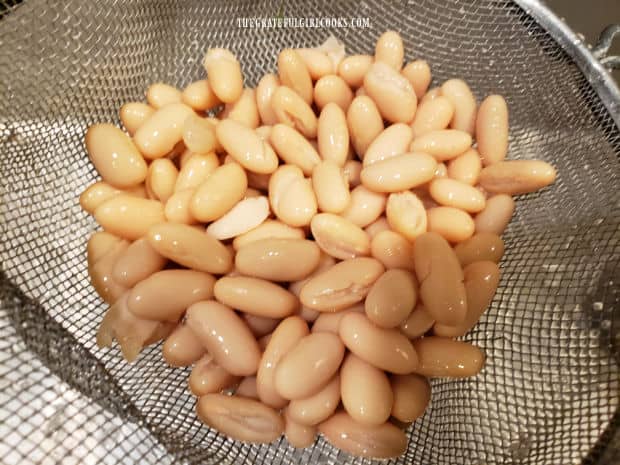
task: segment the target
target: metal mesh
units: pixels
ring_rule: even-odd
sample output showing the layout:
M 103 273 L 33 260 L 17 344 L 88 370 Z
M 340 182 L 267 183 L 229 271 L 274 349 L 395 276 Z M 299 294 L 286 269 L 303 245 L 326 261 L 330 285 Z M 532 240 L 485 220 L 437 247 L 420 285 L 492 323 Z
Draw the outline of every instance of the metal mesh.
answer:
M 97 224 L 78 207 L 77 196 L 97 176 L 83 149 L 84 130 L 92 123 L 118 120 L 118 108 L 126 101 L 143 99 L 147 84 L 160 80 L 182 86 L 204 75 L 200 62 L 208 46 L 229 46 L 240 58 L 247 83 L 254 86 L 263 73 L 274 70 L 277 51 L 286 46 L 319 44 L 331 33 L 346 43 L 348 52 L 370 52 L 380 32 L 396 28 L 405 40 L 407 60 L 420 57 L 431 62 L 435 85 L 453 76 L 467 79 L 479 99 L 492 91 L 505 95 L 511 112 L 510 158 L 541 158 L 556 165 L 560 177 L 552 188 L 518 201 L 515 217 L 505 236 L 506 248 L 499 291 L 480 324 L 467 337 L 487 351 L 487 366 L 476 379 L 434 381 L 431 407 L 410 429 L 408 454 L 392 463 L 439 464 L 540 464 L 613 463 L 618 451 L 619 352 L 620 208 L 620 133 L 600 99 L 573 62 L 528 14 L 509 1 L 419 0 L 414 1 L 268 2 L 138 1 L 27 1 L 22 4 L 0 0 L 0 235 L 0 462 L 8 464 L 37 463 L 262 463 L 285 464 L 370 463 L 337 451 L 320 439 L 313 448 L 297 452 L 282 440 L 270 446 L 241 445 L 209 430 L 194 417 L 194 401 L 185 388 L 188 370 L 168 368 L 162 361 L 159 347 L 147 349 L 133 365 L 125 364 L 118 350 L 97 350 L 94 335 L 106 307 L 89 286 L 84 245 Z M 302 17 L 369 17 L 371 29 L 239 29 L 237 17 L 279 15 Z

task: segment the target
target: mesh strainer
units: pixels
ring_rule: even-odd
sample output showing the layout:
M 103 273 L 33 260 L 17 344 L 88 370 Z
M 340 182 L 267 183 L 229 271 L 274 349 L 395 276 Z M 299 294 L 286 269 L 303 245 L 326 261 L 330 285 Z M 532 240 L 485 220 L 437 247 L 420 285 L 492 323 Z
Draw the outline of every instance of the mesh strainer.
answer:
M 257 2 L 133 0 L 43 2 L 32 0 L 18 5 L 0 0 L 0 148 L 0 462 L 8 464 L 37 463 L 175 463 L 294 464 L 370 463 L 339 452 L 320 439 L 312 449 L 294 450 L 283 441 L 264 447 L 233 442 L 201 425 L 194 415 L 194 401 L 185 388 L 188 371 L 165 367 L 158 347 L 147 349 L 133 366 L 125 363 L 117 350 L 97 350 L 94 335 L 105 308 L 87 283 L 85 240 L 96 228 L 94 220 L 79 210 L 76 197 L 97 176 L 85 153 L 82 134 L 91 123 L 118 120 L 117 111 L 123 102 L 142 99 L 148 82 L 163 81 L 182 86 L 204 75 L 200 61 L 209 46 L 223 45 L 232 49 L 241 61 L 248 85 L 255 85 L 261 74 L 275 69 L 276 52 L 283 47 L 320 44 L 331 33 L 346 43 L 348 52 L 370 52 L 380 32 L 397 28 L 405 40 L 407 59 L 422 57 L 431 63 L 436 84 L 454 76 L 466 79 L 479 98 L 493 92 L 505 95 L 511 111 L 510 158 L 540 158 L 556 165 L 559 177 L 555 185 L 518 203 L 514 220 L 505 235 L 506 248 L 499 291 L 479 325 L 466 337 L 487 351 L 487 366 L 477 378 L 461 381 L 435 380 L 431 408 L 410 429 L 408 454 L 394 464 L 534 464 L 613 463 L 618 457 L 620 329 L 619 301 L 620 259 L 620 93 L 601 67 L 567 29 L 535 0 L 459 0 L 373 1 Z M 237 26 L 237 17 L 297 16 L 301 17 L 370 18 L 371 28 L 300 28 L 244 29 Z

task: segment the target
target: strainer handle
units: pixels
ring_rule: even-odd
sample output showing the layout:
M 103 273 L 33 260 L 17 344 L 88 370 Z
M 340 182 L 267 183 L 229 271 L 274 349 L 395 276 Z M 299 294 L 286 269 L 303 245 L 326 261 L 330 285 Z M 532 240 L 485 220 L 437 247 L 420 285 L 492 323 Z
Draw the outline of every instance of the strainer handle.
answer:
M 620 24 L 613 24 L 608 26 L 602 31 L 596 44 L 592 50 L 593 55 L 600 61 L 602 65 L 609 69 L 620 69 L 620 56 L 616 55 L 607 55 L 610 48 L 615 37 L 620 34 Z

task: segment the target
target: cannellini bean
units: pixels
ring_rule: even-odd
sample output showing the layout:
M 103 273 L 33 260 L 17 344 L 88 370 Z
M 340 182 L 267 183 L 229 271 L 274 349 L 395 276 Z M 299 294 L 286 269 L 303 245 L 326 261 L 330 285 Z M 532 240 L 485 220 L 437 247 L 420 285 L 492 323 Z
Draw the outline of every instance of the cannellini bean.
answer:
M 474 221 L 468 213 L 460 209 L 452 207 L 441 206 L 432 208 L 427 211 L 428 231 L 435 232 L 439 234 L 449 241 L 455 243 L 461 242 L 467 240 L 473 235 L 475 228 Z
M 175 183 L 174 191 L 178 192 L 189 189 L 195 189 L 201 185 L 219 166 L 219 160 L 213 151 L 209 153 L 201 154 L 194 154 L 184 165 L 181 169 Z
M 333 103 L 328 103 L 322 110 L 318 122 L 318 138 L 319 154 L 323 160 L 330 160 L 342 167 L 346 163 L 349 146 L 349 136 L 345 113 L 339 106 Z
M 290 445 L 296 448 L 303 448 L 308 447 L 313 444 L 316 438 L 317 430 L 315 426 L 304 425 L 293 421 L 288 413 L 288 408 L 283 413 L 285 421 L 285 427 L 284 434 Z
M 415 115 L 417 104 L 417 99 L 413 88 L 408 80 L 394 69 L 388 65 L 382 62 L 374 62 L 364 77 L 364 89 L 376 104 L 384 119 L 394 123 L 411 123 Z
M 310 279 L 335 265 L 336 261 L 333 257 L 321 251 L 319 262 L 315 270 L 306 278 L 302 280 L 291 282 L 289 285 L 289 291 L 299 298 L 301 290 Z M 303 319 L 309 323 L 314 322 L 319 317 L 320 313 L 313 309 L 307 307 L 302 304 L 298 313 Z
M 260 400 L 264 403 L 275 408 L 281 408 L 285 406 L 288 401 L 284 398 L 276 391 L 274 377 L 275 371 L 282 358 L 297 344 L 299 340 L 309 334 L 308 326 L 304 320 L 297 316 L 292 316 L 283 320 L 275 329 L 264 351 L 258 368 L 257 377 L 257 390 Z
M 487 166 L 505 159 L 508 148 L 508 110 L 506 102 L 502 96 L 498 95 L 490 95 L 483 100 L 478 110 L 476 121 L 476 133 L 477 147 L 481 157 L 483 165 Z
M 343 261 L 310 279 L 303 287 L 300 294 L 302 304 L 312 309 L 320 311 L 338 311 L 359 302 L 365 298 L 371 286 L 384 271 L 384 267 L 378 260 L 365 257 L 360 257 Z
M 265 125 L 275 125 L 278 121 L 275 113 L 271 105 L 271 100 L 275 91 L 280 84 L 278 77 L 271 73 L 267 73 L 259 81 L 256 90 L 256 102 L 260 118 Z
M 249 231 L 236 237 L 233 241 L 233 247 L 237 251 L 253 242 L 268 239 L 305 239 L 305 234 L 303 229 L 291 227 L 277 220 L 270 220 L 268 219 L 260 225 Z
M 287 290 L 267 280 L 242 276 L 235 277 L 224 277 L 219 279 L 214 286 L 214 292 L 217 300 L 236 309 L 254 315 L 271 318 L 282 318 L 290 315 L 297 310 L 299 303 L 297 298 Z
M 134 142 L 144 157 L 148 159 L 154 159 L 163 157 L 172 151 L 177 143 L 182 142 L 184 124 L 188 117 L 194 114 L 193 110 L 187 105 L 180 103 L 172 103 L 162 107 L 156 111 L 138 128 L 134 135 Z
M 106 302 L 112 304 L 126 291 L 126 287 L 113 279 L 113 270 L 114 266 L 118 260 L 125 252 L 129 246 L 129 242 L 106 232 L 97 232 L 90 237 L 87 248 L 88 274 L 92 285 L 99 296 Z
M 349 204 L 351 199 L 348 182 L 342 167 L 330 160 L 325 160 L 316 165 L 312 173 L 312 182 L 319 209 L 324 212 L 331 213 L 339 213 L 346 209 Z
M 469 239 L 455 246 L 454 250 L 462 266 L 464 267 L 472 263 L 480 261 L 491 261 L 497 263 L 499 262 L 504 252 L 504 242 L 497 234 L 485 232 L 474 234 L 470 239 Z
M 491 302 L 495 294 L 499 281 L 500 271 L 498 265 L 491 261 L 478 261 L 467 265 L 464 269 L 464 279 L 467 298 L 467 313 L 465 319 L 461 324 L 454 326 L 448 326 L 440 324 L 435 324 L 434 329 L 434 334 L 438 336 L 458 337 L 463 335 L 469 331 L 478 321 Z
M 340 374 L 341 378 L 341 395 L 344 408 L 351 417 L 360 424 L 377 426 L 387 421 L 391 413 L 393 401 L 393 395 L 389 379 L 383 371 L 366 362 L 350 352 L 343 362 Z
M 368 234 L 372 242 L 372 239 L 381 232 L 386 230 L 390 230 L 390 226 L 387 220 L 383 215 L 376 220 L 370 224 L 365 228 L 366 233 Z M 372 243 L 371 246 L 372 249 Z
M 320 213 L 313 217 L 310 225 L 313 236 L 317 244 L 322 250 L 336 258 L 343 259 L 348 259 L 370 254 L 370 240 L 364 231 L 359 227 L 350 221 L 340 216 L 329 213 Z
M 318 121 L 311 107 L 297 94 L 293 90 L 286 86 L 282 85 L 277 88 L 272 97 L 272 108 L 275 113 L 278 122 L 282 123 L 294 128 L 306 137 L 311 139 L 316 137 Z
M 233 102 L 239 99 L 243 91 L 243 78 L 240 65 L 237 59 L 229 50 L 221 48 L 210 48 L 204 58 L 203 65 L 208 75 L 209 85 L 218 99 L 225 103 Z
M 279 438 L 284 431 L 284 422 L 282 418 L 276 411 L 256 400 L 222 394 L 208 394 L 199 398 L 197 404 L 197 413 L 200 419 L 211 427 L 228 436 L 241 441 L 255 443 L 269 443 Z
M 228 103 L 226 104 L 223 112 L 219 116 L 221 120 L 230 119 L 252 129 L 256 129 L 260 124 L 260 117 L 256 101 L 255 90 L 251 88 L 246 88 L 242 93 L 240 98 L 234 102 Z
M 126 190 L 120 190 L 103 181 L 98 181 L 91 185 L 80 195 L 79 202 L 82 209 L 91 214 L 94 214 L 95 210 L 103 203 L 111 198 L 123 193 L 139 197 L 143 196 L 137 192 L 141 190 L 141 186 Z
M 162 332 L 163 323 L 142 319 L 137 317 L 130 312 L 127 307 L 127 293 L 123 293 L 107 311 L 101 323 L 96 336 L 96 340 L 98 347 L 110 347 L 116 338 L 126 361 L 131 362 L 135 360 L 144 346 L 149 345 L 155 338 L 159 339 Z
M 382 459 L 387 458 L 398 457 L 406 451 L 408 440 L 406 434 L 396 426 L 388 422 L 376 426 L 362 425 L 356 421 L 343 411 L 334 415 L 319 425 L 319 431 L 326 439 L 332 445 L 356 456 Z
M 278 73 L 280 81 L 283 85 L 288 87 L 297 93 L 307 104 L 311 104 L 313 99 L 313 90 L 311 77 L 307 67 L 304 61 L 296 51 L 292 49 L 283 49 L 278 56 Z
M 421 152 L 415 153 L 415 152 L 395 156 L 376 162 L 371 165 L 365 166 L 360 175 L 362 183 L 367 188 L 376 192 L 386 192 L 386 193 L 403 191 L 425 183 L 433 179 L 438 164 L 432 156 Z
M 392 230 L 402 235 L 408 240 L 413 241 L 419 236 L 427 231 L 427 213 L 423 204 L 417 196 L 408 190 L 403 192 L 390 194 L 387 201 L 386 210 L 386 214 L 387 220 Z
M 305 425 L 316 425 L 322 422 L 328 418 L 333 414 L 341 400 L 340 387 L 340 375 L 335 375 L 320 391 L 309 397 L 302 399 L 297 399 L 291 400 L 286 412 L 295 422 Z
M 183 130 L 182 135 L 185 146 L 194 153 L 205 154 L 215 150 L 216 146 L 216 142 L 215 129 L 208 119 L 202 118 L 195 114 L 191 114 L 186 120 L 183 125 Z
M 238 249 L 235 261 L 235 265 L 238 271 L 245 275 L 275 281 L 296 281 L 304 279 L 318 267 L 321 251 L 315 242 L 303 239 L 277 238 L 267 238 L 252 242 Z
M 154 273 L 163 269 L 167 262 L 166 258 L 161 255 L 151 246 L 146 238 L 140 238 L 132 243 L 118 258 L 115 263 L 112 270 L 112 279 L 116 282 L 126 287 L 132 287 L 136 284 Z
M 240 201 L 229 211 L 217 220 L 208 226 L 206 232 L 216 238 L 222 240 L 229 239 L 252 230 L 263 222 L 270 215 L 269 202 L 266 196 L 260 196 L 259 197 L 247 198 Z
M 546 162 L 538 160 L 511 160 L 496 162 L 482 169 L 479 179 L 480 185 L 487 191 L 493 193 L 503 193 L 513 195 L 525 194 L 539 190 L 553 183 L 557 174 L 555 168 Z
M 314 89 L 314 101 L 320 111 L 329 103 L 333 103 L 340 107 L 343 112 L 346 112 L 354 97 L 353 92 L 347 83 L 339 76 L 332 74 L 320 78 L 316 83 Z
M 401 332 L 410 339 L 416 339 L 422 336 L 433 327 L 435 321 L 426 310 L 423 304 L 419 303 L 409 316 L 400 326 Z
M 272 129 L 269 140 L 276 152 L 284 162 L 290 164 L 298 166 L 306 176 L 310 176 L 314 168 L 321 160 L 318 153 L 306 138 L 293 128 L 283 124 L 275 124 Z
M 365 312 L 369 320 L 379 327 L 386 328 L 395 328 L 405 321 L 414 308 L 417 301 L 418 288 L 418 284 L 416 279 L 412 272 L 401 269 L 392 269 L 386 271 L 372 286 L 365 300 Z
M 441 94 L 449 99 L 453 104 L 455 109 L 453 118 L 450 126 L 454 129 L 466 132 L 472 135 L 474 134 L 477 108 L 476 100 L 467 83 L 459 79 L 450 79 L 441 85 Z
M 431 399 L 431 387 L 427 379 L 421 376 L 414 374 L 408 375 L 394 375 L 391 380 L 391 384 L 394 400 L 392 410 L 392 416 L 403 422 L 413 422 L 423 414 Z
M 133 135 L 137 130 L 155 111 L 155 109 L 147 104 L 139 102 L 128 102 L 121 107 L 119 114 L 120 119 L 123 125 L 129 134 L 129 135 Z
M 348 160 L 345 164 L 343 168 L 344 175 L 348 183 L 351 188 L 355 188 L 361 184 L 360 174 L 363 167 L 362 163 L 356 160 Z
M 404 48 L 402 40 L 397 31 L 385 31 L 378 39 L 375 48 L 375 62 L 380 61 L 385 63 L 393 68 L 397 71 L 400 71 L 403 65 L 404 53 Z
M 409 374 L 418 366 L 418 358 L 411 343 L 399 330 L 382 328 L 375 325 L 363 314 L 352 312 L 342 318 L 339 328 L 339 335 L 346 347 L 354 354 L 377 368 L 398 374 Z
M 343 59 L 338 66 L 338 75 L 352 88 L 358 88 L 362 86 L 365 74 L 366 74 L 373 62 L 373 57 L 369 55 L 352 55 Z
M 187 307 L 196 302 L 207 299 L 212 297 L 215 280 L 212 275 L 198 271 L 177 269 L 175 270 L 165 270 L 157 272 L 135 285 L 129 294 L 127 304 L 130 311 L 138 317 L 152 320 L 177 322 Z
M 454 107 L 450 100 L 442 96 L 438 96 L 437 98 L 424 102 L 419 105 L 413 122 L 411 126 L 413 131 L 414 138 L 419 137 L 429 132 L 436 130 L 442 130 L 448 127 L 454 113 Z
M 445 178 L 443 179 L 436 179 L 431 182 L 429 188 L 429 192 L 431 196 L 438 204 L 446 206 L 453 207 L 472 213 L 476 213 L 481 211 L 485 208 L 486 201 L 485 197 L 479 190 L 468 184 L 451 179 Z
M 152 108 L 157 109 L 171 103 L 181 103 L 181 91 L 175 87 L 164 83 L 158 82 L 149 86 L 146 93 L 146 98 L 148 103 Z
M 206 352 L 200 341 L 194 334 L 190 327 L 182 323 L 167 337 L 162 347 L 162 352 L 164 360 L 170 365 L 174 367 L 181 367 L 188 366 L 200 359 Z
M 363 160 L 364 166 L 368 166 L 374 163 L 408 152 L 413 136 L 411 127 L 405 124 L 397 123 L 388 127 L 377 136 L 368 147 Z
M 368 148 L 375 139 L 384 129 L 383 120 L 375 103 L 369 96 L 356 96 L 351 103 L 347 111 L 347 120 L 351 143 L 360 159 L 363 159 Z M 410 139 L 406 145 L 409 145 Z
M 421 99 L 426 94 L 432 78 L 430 67 L 426 61 L 422 60 L 416 60 L 406 65 L 402 70 L 402 74 L 411 84 L 418 99 Z
M 414 251 L 413 255 L 416 274 L 419 282 L 419 295 L 427 311 L 435 320 L 448 325 L 457 325 L 464 321 L 467 310 L 465 288 L 463 282 L 464 276 L 458 259 L 446 239 L 434 232 L 429 232 L 418 237 L 414 243 Z
M 479 348 L 468 343 L 440 337 L 429 336 L 413 341 L 414 346 L 419 358 L 419 364 L 415 371 L 420 374 L 426 377 L 442 377 L 459 378 L 473 376 L 480 372 L 484 364 L 485 358 L 484 354 Z
M 387 199 L 385 194 L 375 192 L 362 185 L 356 187 L 351 191 L 350 202 L 346 209 L 342 212 L 341 216 L 361 228 L 365 227 L 377 219 L 385 210 Z
M 189 377 L 189 386 L 192 393 L 198 397 L 212 393 L 216 393 L 224 389 L 235 385 L 240 381 L 240 377 L 234 376 L 218 365 L 211 354 L 205 354 L 202 358 L 197 361 L 192 370 Z
M 248 170 L 258 173 L 265 174 L 273 173 L 276 169 L 278 165 L 278 160 L 276 154 L 268 143 L 264 141 L 251 129 L 238 122 L 228 119 L 219 123 L 216 130 L 216 134 L 218 139 L 226 151 L 242 166 Z
M 242 167 L 236 163 L 229 163 L 216 168 L 200 186 L 196 190 L 191 199 L 190 210 L 193 216 L 199 220 L 205 222 L 212 221 L 218 219 L 233 208 L 244 196 L 247 189 L 247 177 Z
M 182 102 L 189 106 L 196 111 L 207 111 L 222 103 L 215 94 L 208 81 L 205 79 L 203 80 L 199 80 L 191 83 L 183 90 L 181 98 L 182 98 Z
M 251 377 L 246 377 L 242 380 L 238 386 L 235 391 L 235 396 L 239 396 L 245 398 L 253 399 L 258 400 L 258 396 L 256 386 L 256 377 L 250 376 Z
M 301 49 L 294 49 L 304 62 L 312 79 L 313 80 L 317 80 L 324 76 L 333 72 L 333 64 L 330 58 L 322 51 L 315 48 L 299 48 Z
M 451 160 L 448 165 L 448 176 L 453 179 L 473 186 L 477 183 L 482 167 L 481 159 L 478 153 L 475 149 L 471 148 L 461 155 Z
M 261 353 L 256 340 L 245 322 L 230 308 L 218 302 L 211 300 L 204 299 L 188 307 L 186 315 L 186 323 L 201 343 L 213 357 L 216 363 L 230 373 L 237 376 L 250 376 L 256 373 L 261 357 Z
M 511 196 L 506 194 L 498 194 L 487 199 L 485 209 L 476 215 L 475 220 L 475 230 L 477 233 L 484 232 L 488 232 L 500 235 L 504 232 L 513 215 L 515 207 L 515 203 Z
M 440 96 L 442 96 L 442 91 L 441 87 L 436 87 L 429 89 L 424 95 L 420 103 L 421 104 L 422 104 L 435 99 L 436 98 Z
M 462 154 L 471 147 L 472 139 L 470 135 L 466 132 L 453 129 L 446 129 L 427 132 L 423 135 L 418 137 L 411 142 L 410 150 L 424 152 L 434 156 L 439 161 L 444 161 L 452 159 Z
M 191 200 L 196 190 L 191 189 L 178 192 L 172 195 L 165 204 L 165 218 L 169 223 L 192 224 L 197 223 L 197 219 L 193 215 L 190 210 Z
M 388 229 L 379 232 L 371 239 L 371 256 L 379 260 L 384 265 L 387 270 L 397 268 L 413 271 L 413 264 L 412 255 L 413 251 L 412 244 L 405 237 L 398 233 Z
M 146 181 L 146 189 L 152 197 L 164 203 L 173 195 L 175 184 L 179 173 L 173 162 L 166 158 L 154 160 L 149 166 Z
M 344 346 L 337 335 L 329 333 L 312 333 L 300 339 L 280 360 L 275 370 L 274 377 L 275 388 L 279 395 L 287 399 L 304 399 L 315 394 L 325 387 L 337 372 L 344 357 Z
M 308 225 L 313 217 L 316 213 L 318 208 L 316 198 L 312 188 L 310 180 L 304 178 L 301 169 L 293 165 L 283 165 L 276 170 L 269 180 L 269 199 L 272 210 L 279 219 L 290 226 L 296 227 Z
M 96 221 L 106 230 L 116 235 L 130 240 L 134 240 L 144 236 L 152 225 L 166 221 L 164 220 L 164 207 L 159 201 L 144 199 L 126 194 L 119 194 L 107 200 L 97 207 L 94 214 Z
M 233 264 L 232 253 L 216 238 L 200 230 L 184 224 L 168 223 L 162 223 L 149 228 L 147 238 L 150 245 L 161 255 L 181 265 L 200 271 L 218 274 L 224 274 L 231 271 Z
M 130 138 L 120 129 L 110 124 L 97 124 L 92 126 L 87 130 L 85 138 L 87 151 L 92 162 L 104 181 L 117 188 L 122 189 L 136 186 L 145 180 L 147 173 L 147 166 L 142 156 Z
M 268 334 L 271 334 L 281 321 L 280 319 L 262 317 L 250 314 L 243 314 L 243 318 L 245 322 L 248 326 L 253 334 L 258 338 L 260 338 Z
M 89 238 L 87 244 L 87 262 L 89 266 L 92 266 L 102 258 L 116 246 L 122 242 L 129 246 L 128 242 L 110 233 L 103 231 L 99 231 L 92 234 Z
M 337 335 L 339 334 L 339 328 L 340 322 L 344 316 L 350 312 L 357 312 L 362 313 L 365 311 L 364 306 L 361 302 L 355 305 L 333 313 L 320 313 L 316 319 L 312 327 L 312 332 L 330 332 Z
M 271 334 L 268 334 L 259 338 L 258 340 L 259 348 L 264 352 L 271 338 L 273 333 L 269 333 Z

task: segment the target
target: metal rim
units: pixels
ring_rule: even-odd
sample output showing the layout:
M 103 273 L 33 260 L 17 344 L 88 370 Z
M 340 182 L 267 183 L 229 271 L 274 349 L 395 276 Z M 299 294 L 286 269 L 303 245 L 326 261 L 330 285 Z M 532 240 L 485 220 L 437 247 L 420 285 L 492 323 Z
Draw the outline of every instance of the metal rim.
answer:
M 611 75 L 604 66 L 593 54 L 575 32 L 540 0 L 512 0 L 540 24 L 573 59 L 588 81 L 598 94 L 618 128 L 620 128 L 620 90 Z

